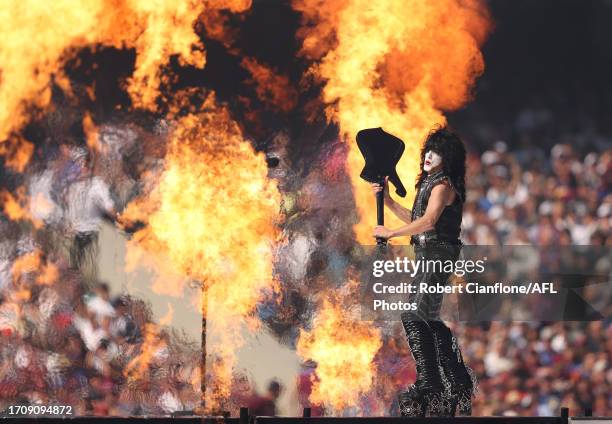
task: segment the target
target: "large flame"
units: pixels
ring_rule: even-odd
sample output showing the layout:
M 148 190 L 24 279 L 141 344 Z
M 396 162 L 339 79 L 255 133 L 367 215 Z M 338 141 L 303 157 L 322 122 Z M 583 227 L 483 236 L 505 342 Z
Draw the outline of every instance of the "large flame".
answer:
M 216 390 L 207 401 L 210 408 L 229 394 L 234 353 L 241 343 L 239 337 L 230 337 L 230 333 L 239 333 L 238 324 L 251 316 L 263 288 L 273 286 L 271 244 L 276 235 L 275 219 L 280 201 L 276 186 L 268 181 L 265 158 L 254 151 L 226 110 L 216 104 L 211 95 L 199 109 L 192 107 L 187 115 L 170 112 L 171 136 L 160 172 L 150 171 L 145 177 L 146 193 L 128 206 L 121 219 L 140 221 L 146 226 L 134 235 L 128 245 L 128 265 L 150 265 L 158 274 L 153 289 L 161 293 L 182 294 L 182 284 L 188 279 L 204 283 L 207 301 L 199 300 L 204 314 L 214 315 L 214 321 L 225 333 L 212 350 L 218 356 L 213 367 Z M 103 46 L 135 50 L 134 73 L 124 82 L 134 108 L 156 111 L 159 101 L 172 102 L 179 94 L 166 95 L 162 91 L 173 79 L 169 66 L 170 58 L 176 58 L 179 64 L 202 68 L 206 65 L 205 49 L 195 28 L 209 16 L 220 16 L 220 11 L 242 12 L 251 7 L 251 0 L 95 0 L 73 1 L 9 0 L 0 4 L 0 17 L 6 22 L 0 30 L 0 151 L 6 165 L 19 172 L 23 171 L 33 153 L 33 145 L 19 133 L 31 118 L 51 108 L 51 88 L 54 83 L 71 96 L 71 86 L 64 72 L 64 65 L 82 49 Z M 252 60 L 248 66 L 255 80 L 266 80 L 260 92 L 283 110 L 295 100 L 276 89 L 275 82 L 288 83 Z M 38 227 L 44 224 L 35 220 L 26 207 L 28 200 L 22 190 L 16 193 L 1 192 L 2 211 L 14 220 L 28 220 Z M 97 127 L 90 115 L 86 113 L 82 122 L 88 146 L 94 155 L 100 150 Z M 148 349 L 127 370 L 136 376 L 148 362 Z M 42 270 L 39 282 L 53 282 L 53 273 Z M 44 199 L 28 199 L 40 209 L 45 209 Z M 157 329 L 152 327 L 147 331 L 154 346 Z M 86 87 L 92 99 L 92 87 Z
M 218 0 L 205 2 L 194 0 L 88 0 L 76 2 L 69 0 L 42 1 L 38 0 L 9 0 L 0 3 L 0 18 L 3 23 L 0 33 L 0 143 L 13 138 L 28 120 L 34 111 L 45 109 L 49 106 L 51 98 L 51 81 L 55 80 L 61 87 L 69 86 L 63 73 L 63 65 L 81 48 L 88 46 L 105 45 L 120 48 L 132 48 L 136 50 L 135 70 L 128 82 L 128 91 L 135 106 L 150 109 L 155 109 L 161 83 L 168 79 L 163 68 L 174 54 L 180 63 L 202 68 L 206 64 L 204 47 L 194 29 L 200 15 L 222 9 L 238 12 L 250 8 L 250 0 Z M 11 161 L 23 162 L 24 153 L 20 152 L 18 158 Z M 0 154 L 11 153 L 0 147 Z
M 225 109 L 218 107 L 212 94 L 205 101 L 200 111 L 177 119 L 169 144 L 164 167 L 159 176 L 151 176 L 153 186 L 151 192 L 130 204 L 124 214 L 124 219 L 145 221 L 147 226 L 136 233 L 129 244 L 129 263 L 149 263 L 159 275 L 157 286 L 168 285 L 167 276 L 183 276 L 205 283 L 207 300 L 202 303 L 203 314 L 214 317 L 215 325 L 222 329 L 221 339 L 210 350 L 220 357 L 215 368 L 215 386 L 220 389 L 207 397 L 207 406 L 213 408 L 216 402 L 229 396 L 234 353 L 240 344 L 240 324 L 253 313 L 262 289 L 273 285 L 271 248 L 277 232 L 274 221 L 280 201 L 276 187 L 267 177 L 267 166 L 263 155 L 255 153 Z
M 416 0 L 293 0 L 293 7 L 302 13 L 303 25 L 297 34 L 302 40 L 302 54 L 315 61 L 309 73 L 323 83 L 323 101 L 327 104 L 326 113 L 329 119 L 338 123 L 343 137 L 349 144 L 347 166 L 360 219 L 354 228 L 358 243 L 373 244 L 372 229 L 377 220 L 371 188 L 359 176 L 364 163 L 355 142 L 356 133 L 363 128 L 380 127 L 406 141 L 406 150 L 397 168 L 400 176 L 409 191 L 408 202 L 414 195 L 413 183 L 419 168 L 421 142 L 434 125 L 446 123 L 442 111 L 456 109 L 468 101 L 474 80 L 485 68 L 479 48 L 489 29 L 488 13 L 481 0 L 444 0 L 438 1 Z M 321 381 L 316 382 L 311 398 L 312 402 L 325 402 L 339 408 L 355 402 L 357 393 L 370 388 L 373 357 L 381 343 L 374 331 L 363 323 L 357 324 L 341 318 L 343 307 L 326 302 L 312 332 L 303 334 L 298 351 L 303 357 L 316 359 L 319 363 L 317 371 Z M 398 221 L 389 216 L 388 225 L 398 225 Z
M 310 401 L 316 404 L 321 404 L 338 411 L 350 406 L 358 405 L 360 397 L 371 389 L 376 374 L 374 358 L 381 346 L 380 332 L 370 322 L 360 321 L 358 316 L 342 306 L 343 302 L 333 296 L 329 296 L 323 300 L 322 307 L 318 310 L 311 331 L 301 331 L 297 349 L 299 355 L 317 362 L 316 374 L 318 378 L 310 396 Z
M 358 177 L 364 162 L 354 141 L 357 130 L 378 126 L 406 141 L 406 150 L 398 166 L 398 172 L 409 191 L 418 171 L 420 145 L 426 134 L 437 124 L 446 123 L 442 111 L 455 109 L 463 105 L 470 97 L 470 89 L 476 77 L 482 73 L 484 64 L 479 47 L 483 42 L 489 29 L 488 11 L 481 0 L 378 0 L 293 0 L 294 8 L 303 14 L 304 25 L 298 34 L 303 40 L 302 54 L 318 61 L 310 71 L 324 83 L 323 100 L 330 105 L 327 109 L 328 117 L 338 123 L 350 146 L 347 164 L 360 217 L 355 229 L 357 240 L 362 243 L 372 244 L 372 228 L 376 221 L 371 189 Z M 410 190 L 407 201 L 414 196 L 414 190 Z

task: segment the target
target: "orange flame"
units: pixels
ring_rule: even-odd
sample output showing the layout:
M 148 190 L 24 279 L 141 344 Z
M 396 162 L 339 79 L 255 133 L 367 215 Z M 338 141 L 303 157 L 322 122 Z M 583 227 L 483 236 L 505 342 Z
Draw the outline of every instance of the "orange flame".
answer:
M 131 383 L 135 380 L 146 379 L 149 366 L 158 350 L 164 348 L 166 345 L 165 341 L 159 339 L 158 326 L 152 323 L 145 323 L 143 341 L 140 353 L 130 360 L 123 371 L 124 375 L 128 378 L 128 382 Z
M 17 172 L 23 172 L 31 157 L 34 151 L 34 145 L 26 140 L 19 136 L 13 136 L 3 142 L 0 138 L 0 156 L 5 156 L 5 165 L 9 168 Z M 2 81 L 0 72 L 0 85 Z
M 240 344 L 238 325 L 253 313 L 262 289 L 273 285 L 272 270 L 272 242 L 278 233 L 274 223 L 281 200 L 275 185 L 267 179 L 267 166 L 263 154 L 256 154 L 248 142 L 244 140 L 236 123 L 230 119 L 228 111 L 218 106 L 212 94 L 204 102 L 201 111 L 177 119 L 169 144 L 163 171 L 157 176 L 149 175 L 152 185 L 151 192 L 128 205 L 122 219 L 144 221 L 148 226 L 136 233 L 128 245 L 128 263 L 148 263 L 167 286 L 166 276 L 182 276 L 205 283 L 207 300 L 201 303 L 205 315 L 214 316 L 214 321 L 222 330 L 221 340 L 213 345 L 213 352 L 221 358 L 214 375 L 219 391 L 210 394 L 207 405 L 212 408 L 216 402 L 228 396 L 235 351 Z
M 37 196 L 31 199 L 28 196 L 24 187 L 20 187 L 15 190 L 14 195 L 6 190 L 0 190 L 0 206 L 5 215 L 12 221 L 29 221 L 33 224 L 35 228 L 40 228 L 43 226 L 43 222 L 32 215 L 27 206 L 29 202 L 31 207 L 40 207 L 45 208 L 50 205 L 47 200 L 40 196 Z
M 123 371 L 124 376 L 128 379 L 128 383 L 134 384 L 137 380 L 146 382 L 150 377 L 148 374 L 150 371 L 150 365 L 155 362 L 160 353 L 166 353 L 168 346 L 167 341 L 162 337 L 161 328 L 170 324 L 173 316 L 173 307 L 168 303 L 168 310 L 166 314 L 159 319 L 159 324 L 149 322 L 145 324 L 143 342 L 140 348 L 140 352 L 130 360 Z
M 329 118 L 339 123 L 342 133 L 350 143 L 347 165 L 360 218 L 354 229 L 359 242 L 372 244 L 372 227 L 376 221 L 371 189 L 358 177 L 364 162 L 354 141 L 356 133 L 362 128 L 380 127 L 406 141 L 406 150 L 398 166 L 398 172 L 409 191 L 418 171 L 420 145 L 428 131 L 437 124 L 446 123 L 442 111 L 455 109 L 463 105 L 470 97 L 469 91 L 475 80 L 484 70 L 484 62 L 479 47 L 484 41 L 490 27 L 487 10 L 482 0 L 445 0 L 433 2 L 424 0 L 386 0 L 380 1 L 358 0 L 293 0 L 293 7 L 303 14 L 304 24 L 298 35 L 303 40 L 302 54 L 320 61 L 310 69 L 314 76 L 325 82 L 322 99 L 329 105 L 326 111 Z M 414 190 L 410 190 L 409 199 L 414 196 Z
M 161 82 L 167 82 L 167 78 L 162 78 L 161 67 L 168 64 L 171 55 L 178 55 L 179 62 L 183 65 L 188 65 L 203 68 L 205 64 L 204 48 L 193 28 L 194 23 L 202 11 L 202 1 L 192 0 L 178 2 L 174 0 L 158 0 L 156 1 L 131 1 L 130 5 L 133 9 L 133 14 L 143 25 L 143 32 L 133 41 L 138 53 L 135 72 L 129 82 L 128 90 L 135 106 L 150 109 L 155 109 L 155 102 L 159 95 L 159 87 Z
M 379 330 L 373 327 L 371 322 L 360 321 L 358 316 L 342 306 L 342 302 L 329 296 L 324 301 L 315 318 L 312 331 L 301 331 L 297 347 L 297 352 L 301 357 L 311 359 L 318 363 L 316 373 L 319 380 L 315 383 L 309 400 L 314 404 L 323 404 L 339 411 L 347 407 L 357 404 L 360 396 L 367 392 L 372 388 L 375 375 L 374 357 L 382 344 Z
M 92 152 L 99 152 L 102 147 L 99 138 L 99 130 L 89 113 L 85 113 L 82 124 L 83 128 L 86 138 L 87 145 Z
M 159 174 L 149 173 L 147 178 L 153 190 L 128 206 L 123 218 L 144 221 L 148 226 L 135 234 L 128 247 L 128 265 L 134 266 L 135 261 L 151 265 L 157 272 L 156 291 L 179 295 L 185 277 L 205 283 L 214 320 L 231 332 L 239 318 L 251 316 L 262 288 L 273 286 L 271 241 L 277 234 L 273 221 L 279 205 L 279 196 L 274 185 L 268 181 L 264 157 L 255 153 L 227 112 L 216 105 L 211 96 L 203 105 L 204 111 L 176 119 L 163 170 Z M 219 11 L 242 12 L 251 7 L 251 0 L 86 0 L 82 2 L 25 0 L 21 2 L 11 1 L 0 4 L 0 17 L 7 21 L 0 31 L 0 154 L 7 156 L 5 163 L 22 172 L 33 152 L 33 145 L 17 135 L 31 117 L 47 109 L 50 105 L 52 81 L 71 96 L 70 83 L 63 70 L 63 65 L 85 47 L 109 46 L 136 51 L 135 69 L 126 86 L 134 107 L 155 110 L 161 97 L 160 90 L 172 78 L 167 67 L 171 57 L 177 57 L 179 64 L 203 68 L 206 62 L 204 46 L 194 28 L 208 15 L 219 16 Z M 233 354 L 239 341 L 225 338 L 216 352 L 224 367 L 215 376 L 226 392 L 214 394 L 222 397 L 228 394 Z M 15 220 L 31 219 L 25 206 L 25 194 L 2 192 L 0 202 L 5 213 Z M 269 87 L 279 80 L 274 74 L 253 65 L 254 77 L 264 79 L 268 85 L 264 89 L 280 107 L 288 102 Z M 90 115 L 82 119 L 88 146 L 94 151 L 99 148 L 98 130 Z M 146 350 L 128 369 L 142 373 L 149 360 Z M 149 344 L 155 345 L 155 328 L 148 328 Z M 40 209 L 48 208 L 43 199 L 30 199 Z M 52 272 L 41 272 L 41 280 L 52 280 Z M 93 101 L 93 91 L 87 86 L 86 91 Z M 201 302 L 204 313 L 208 312 L 206 302 Z
M 43 259 L 41 250 L 36 249 L 17 258 L 12 265 L 11 271 L 15 285 L 19 287 L 23 275 L 36 274 L 35 282 L 42 285 L 49 285 L 54 283 L 59 278 L 59 272 L 56 265 Z
M 260 99 L 273 105 L 284 112 L 289 112 L 296 106 L 298 94 L 296 90 L 291 85 L 288 77 L 277 73 L 272 69 L 258 62 L 252 58 L 245 57 L 242 61 L 242 66 L 246 68 L 252 76 L 257 94 Z
M 479 46 L 483 43 L 489 28 L 488 11 L 481 0 L 443 0 L 434 2 L 423 0 L 386 0 L 380 1 L 358 0 L 293 0 L 293 7 L 303 14 L 303 24 L 297 35 L 302 41 L 302 54 L 317 62 L 310 68 L 310 75 L 324 83 L 322 97 L 325 104 L 327 118 L 338 123 L 343 137 L 349 144 L 347 171 L 351 179 L 359 220 L 354 229 L 358 243 L 372 244 L 372 229 L 376 221 L 373 195 L 367 184 L 359 178 L 363 160 L 354 140 L 357 132 L 364 128 L 381 127 L 406 141 L 406 149 L 397 169 L 409 192 L 408 200 L 415 195 L 411 182 L 415 180 L 420 162 L 420 146 L 427 133 L 437 124 L 446 123 L 442 111 L 456 109 L 469 99 L 471 86 L 485 68 Z M 321 380 L 314 385 L 311 401 L 329 404 L 338 409 L 357 403 L 356 395 L 371 388 L 372 378 L 372 360 L 381 343 L 375 329 L 341 316 L 346 313 L 339 303 L 330 300 L 325 302 L 312 332 L 302 334 L 298 347 L 300 356 L 315 359 L 319 364 L 317 373 Z M 387 225 L 399 224 L 390 216 Z
M 68 83 L 62 68 L 66 60 L 74 56 L 78 49 L 88 46 L 105 45 L 120 48 L 132 48 L 136 50 L 136 61 L 134 73 L 128 82 L 128 91 L 135 106 L 150 109 L 155 109 L 161 83 L 168 80 L 162 71 L 173 55 L 177 56 L 180 63 L 202 68 L 205 64 L 204 47 L 193 29 L 200 15 L 208 11 L 212 13 L 219 9 L 242 11 L 250 7 L 250 1 L 238 0 L 221 0 L 204 2 L 195 0 L 88 0 L 77 2 L 66 0 L 56 0 L 49 2 L 34 0 L 11 0 L 0 3 L 0 18 L 4 23 L 0 31 L 0 144 L 21 129 L 27 122 L 31 114 L 48 108 L 51 98 L 50 82 L 54 79 L 61 88 L 68 89 Z

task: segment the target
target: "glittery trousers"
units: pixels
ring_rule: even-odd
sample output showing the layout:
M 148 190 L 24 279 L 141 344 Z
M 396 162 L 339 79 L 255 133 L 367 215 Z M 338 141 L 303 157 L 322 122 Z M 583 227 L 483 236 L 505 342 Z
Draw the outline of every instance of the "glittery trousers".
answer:
M 401 416 L 453 416 L 458 412 L 462 415 L 471 415 L 471 400 L 475 385 L 469 370 L 465 365 L 456 339 L 450 330 L 439 317 L 444 294 L 420 289 L 421 285 L 442 287 L 446 285 L 452 269 L 452 263 L 458 258 L 460 246 L 440 246 L 415 248 L 415 259 L 420 261 L 421 271 L 414 280 L 417 290 L 410 295 L 409 302 L 416 304 L 416 310 L 401 315 L 403 325 L 411 352 L 414 359 L 417 373 L 417 381 L 398 396 Z

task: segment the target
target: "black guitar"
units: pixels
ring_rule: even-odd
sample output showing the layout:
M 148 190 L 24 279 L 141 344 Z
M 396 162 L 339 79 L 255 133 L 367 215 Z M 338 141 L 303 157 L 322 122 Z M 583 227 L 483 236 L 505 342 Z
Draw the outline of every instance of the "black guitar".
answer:
M 400 139 L 384 131 L 381 127 L 376 128 L 364 129 L 357 133 L 356 138 L 357 144 L 365 160 L 365 165 L 360 175 L 361 178 L 371 183 L 377 183 L 384 185 L 385 178 L 389 176 L 389 181 L 395 186 L 397 195 L 401 197 L 405 197 L 407 193 L 396 171 L 396 166 L 404 152 L 405 146 L 404 142 Z M 377 225 L 384 225 L 384 191 L 379 191 L 376 196 L 377 210 Z M 386 245 L 386 239 L 377 237 L 377 244 L 382 246 Z

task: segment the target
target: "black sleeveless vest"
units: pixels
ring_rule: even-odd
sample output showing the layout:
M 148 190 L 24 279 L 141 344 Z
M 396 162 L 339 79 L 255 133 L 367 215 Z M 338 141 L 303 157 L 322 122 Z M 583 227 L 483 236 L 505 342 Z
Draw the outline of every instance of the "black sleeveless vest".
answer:
M 459 239 L 462 217 L 463 204 L 457 191 L 455 199 L 451 205 L 446 206 L 435 225 L 435 229 L 411 236 L 411 244 L 422 246 L 428 245 L 447 244 L 460 245 L 461 241 Z M 413 205 L 411 217 L 414 220 L 424 215 L 432 189 L 436 185 L 442 183 L 445 179 L 450 183 L 453 188 L 452 183 L 448 177 L 441 170 L 435 173 L 427 176 L 420 185 Z

